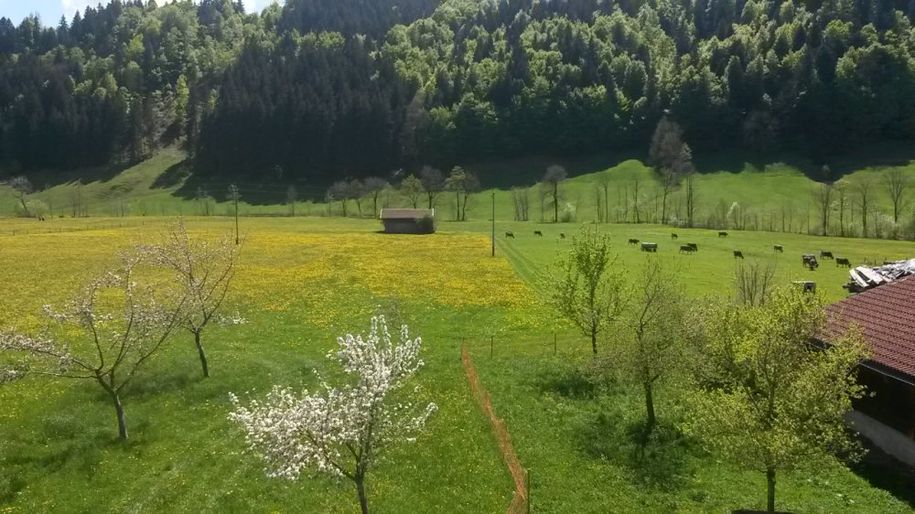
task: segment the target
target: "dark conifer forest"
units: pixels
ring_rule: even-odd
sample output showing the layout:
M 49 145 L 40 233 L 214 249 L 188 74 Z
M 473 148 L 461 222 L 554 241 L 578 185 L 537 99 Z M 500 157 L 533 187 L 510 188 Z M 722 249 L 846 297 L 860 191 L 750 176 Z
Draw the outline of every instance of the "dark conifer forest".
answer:
M 531 154 L 571 155 L 648 147 L 655 126 L 666 111 L 679 123 L 691 148 L 699 152 L 732 149 L 755 152 L 790 151 L 817 158 L 887 140 L 915 140 L 915 2 L 899 0 L 457 0 L 291 0 L 257 13 L 246 13 L 243 2 L 227 0 L 166 1 L 115 0 L 54 24 L 32 17 L 21 20 L 0 19 L 0 166 L 8 170 L 57 170 L 136 163 L 165 145 L 184 145 L 200 175 L 276 176 L 326 183 L 341 177 L 357 177 L 427 164 L 450 167 L 458 163 Z

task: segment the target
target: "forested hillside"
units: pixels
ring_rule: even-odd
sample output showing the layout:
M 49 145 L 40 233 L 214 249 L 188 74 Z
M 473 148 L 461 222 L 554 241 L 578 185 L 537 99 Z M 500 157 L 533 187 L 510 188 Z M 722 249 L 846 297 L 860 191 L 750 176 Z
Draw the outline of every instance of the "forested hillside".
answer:
M 805 2 L 722 0 L 502 0 L 291 0 L 257 14 L 246 14 L 242 3 L 228 0 L 164 3 L 116 0 L 51 27 L 32 17 L 18 23 L 0 18 L 0 162 L 5 172 L 135 163 L 163 145 L 185 144 L 201 176 L 239 175 L 316 183 L 430 164 L 449 168 L 455 164 L 535 153 L 560 156 L 632 148 L 647 150 L 654 128 L 665 111 L 684 128 L 685 140 L 699 153 L 733 148 L 761 153 L 786 149 L 826 163 L 834 151 L 850 151 L 878 140 L 915 138 L 915 3 L 899 0 L 812 0 Z

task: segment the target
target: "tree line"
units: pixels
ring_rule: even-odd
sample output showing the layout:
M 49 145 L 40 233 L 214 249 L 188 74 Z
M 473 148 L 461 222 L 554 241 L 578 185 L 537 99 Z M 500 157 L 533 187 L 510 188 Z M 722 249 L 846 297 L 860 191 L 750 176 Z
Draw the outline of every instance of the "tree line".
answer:
M 915 135 L 915 76 L 911 24 L 915 11 L 907 2 L 848 0 L 800 3 L 750 0 L 655 0 L 540 2 L 526 0 L 480 3 L 469 0 L 389 0 L 371 3 L 292 0 L 259 13 L 246 13 L 242 2 L 228 0 L 180 1 L 168 3 L 116 0 L 50 26 L 31 16 L 18 24 L 0 18 L 0 163 L 24 170 L 104 166 L 140 160 L 162 145 L 186 144 L 203 176 L 238 175 L 265 180 L 276 167 L 286 170 L 286 178 L 326 185 L 345 177 L 361 178 L 402 168 L 416 171 L 427 165 L 445 169 L 472 161 L 535 154 L 567 155 L 648 146 L 658 121 L 667 113 L 681 126 L 685 142 L 697 153 L 736 148 L 762 154 L 783 148 L 818 159 L 883 139 L 909 140 Z

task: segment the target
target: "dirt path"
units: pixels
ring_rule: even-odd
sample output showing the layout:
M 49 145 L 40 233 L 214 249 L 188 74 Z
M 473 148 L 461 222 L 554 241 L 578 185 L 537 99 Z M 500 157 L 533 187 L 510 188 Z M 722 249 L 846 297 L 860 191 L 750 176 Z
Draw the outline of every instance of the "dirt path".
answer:
M 461 350 L 462 364 L 474 398 L 489 420 L 494 434 L 498 442 L 500 451 L 515 484 L 515 488 L 511 504 L 508 509 L 508 514 L 520 514 L 528 512 L 528 492 L 526 482 L 525 472 L 514 450 L 504 421 L 497 417 L 491 402 L 490 396 L 483 387 L 465 344 Z

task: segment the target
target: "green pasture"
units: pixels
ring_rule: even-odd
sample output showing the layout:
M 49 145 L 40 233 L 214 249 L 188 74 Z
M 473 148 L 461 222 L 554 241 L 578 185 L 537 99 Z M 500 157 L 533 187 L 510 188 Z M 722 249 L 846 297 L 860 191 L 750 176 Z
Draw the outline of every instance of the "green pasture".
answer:
M 213 377 L 202 380 L 190 338 L 180 334 L 123 395 L 132 440 L 118 443 L 113 410 L 93 383 L 28 380 L 0 387 L 0 512 L 356 512 L 352 485 L 322 477 L 304 477 L 294 483 L 265 477 L 260 462 L 245 450 L 242 433 L 227 420 L 229 391 L 244 398 L 262 394 L 274 384 L 314 387 L 313 367 L 336 378 L 325 355 L 343 332 L 365 331 L 372 312 L 389 312 L 423 337 L 426 366 L 417 376 L 422 398 L 436 401 L 441 408 L 417 443 L 398 448 L 369 477 L 370 500 L 377 512 L 506 512 L 513 486 L 487 422 L 470 396 L 459 358 L 460 344 L 467 343 L 499 415 L 505 418 L 521 463 L 530 471 L 532 512 L 726 512 L 765 506 L 765 475 L 738 469 L 678 435 L 678 379 L 670 380 L 659 393 L 660 436 L 641 451 L 635 441 L 642 408 L 639 390 L 624 383 L 582 375 L 591 361 L 589 343 L 561 324 L 544 304 L 539 277 L 566 245 L 582 223 L 497 222 L 497 258 L 489 258 L 491 225 L 486 221 L 439 222 L 439 233 L 431 236 L 386 236 L 376 220 L 301 217 L 241 219 L 244 247 L 229 308 L 250 320 L 240 327 L 214 329 L 206 335 Z M 611 234 L 621 267 L 635 277 L 645 254 L 625 242 L 630 238 L 659 242 L 659 257 L 677 272 L 685 292 L 693 297 L 731 294 L 735 248 L 751 259 L 775 263 L 779 281 L 814 280 L 829 299 L 840 299 L 847 271 L 825 260 L 814 273 L 801 268 L 800 254 L 827 249 L 856 263 L 913 256 L 913 243 L 732 230 L 726 239 L 709 230 L 623 224 L 594 226 Z M 65 301 L 91 273 L 105 268 L 118 250 L 160 234 L 168 218 L 146 217 L 0 221 L 0 277 L 9 292 L 0 299 L 0 327 L 38 327 L 40 305 Z M 835 461 L 832 465 L 778 476 L 778 508 L 795 512 L 912 512 L 915 486 L 901 478 Z M 187 219 L 192 234 L 216 236 L 234 229 L 231 217 L 196 217 Z M 676 250 L 686 241 L 699 244 L 697 255 L 682 255 Z M 783 244 L 786 253 L 774 255 L 772 244 Z
M 37 173 L 30 175 L 36 191 L 28 196 L 47 217 L 227 216 L 235 214 L 235 204 L 228 199 L 229 183 L 236 183 L 240 192 L 238 211 L 241 216 L 341 216 L 341 202 L 324 203 L 326 185 L 263 177 L 213 178 L 195 176 L 183 150 L 171 148 L 160 151 L 148 160 L 126 169 L 79 170 L 69 174 Z M 470 195 L 467 210 L 469 220 L 490 220 L 494 200 L 497 220 L 514 220 L 521 214 L 516 206 L 524 197 L 528 222 L 551 222 L 555 213 L 550 199 L 537 183 L 549 164 L 557 162 L 566 166 L 570 178 L 560 187 L 559 218 L 571 222 L 658 223 L 662 213 L 662 189 L 656 173 L 639 160 L 608 156 L 595 156 L 572 159 L 533 158 L 464 165 L 479 175 L 485 190 Z M 811 179 L 819 168 L 808 162 L 748 162 L 730 154 L 702 164 L 695 180 L 695 225 L 810 234 L 822 232 L 822 213 L 816 196 L 821 184 Z M 867 202 L 868 237 L 909 237 L 915 234 L 915 185 L 903 193 L 899 223 L 892 222 L 892 203 L 884 179 L 887 172 L 898 169 L 915 182 L 915 160 L 863 158 L 835 163 L 835 186 L 830 199 L 828 230 L 831 235 L 862 236 L 863 209 L 859 189 L 862 182 L 870 183 Z M 679 226 L 686 223 L 686 197 L 683 185 L 672 187 L 667 199 L 668 221 Z M 0 184 L 0 216 L 17 216 L 22 209 L 14 192 Z M 434 200 L 439 220 L 455 219 L 455 194 L 445 191 Z M 371 218 L 374 200 L 369 197 L 347 201 L 347 216 Z M 392 187 L 379 194 L 378 208 L 409 206 L 408 200 Z M 296 190 L 290 203 L 290 185 Z M 428 206 L 424 195 L 419 206 Z

